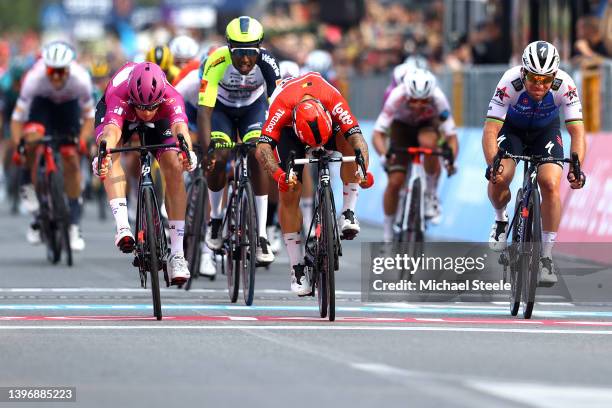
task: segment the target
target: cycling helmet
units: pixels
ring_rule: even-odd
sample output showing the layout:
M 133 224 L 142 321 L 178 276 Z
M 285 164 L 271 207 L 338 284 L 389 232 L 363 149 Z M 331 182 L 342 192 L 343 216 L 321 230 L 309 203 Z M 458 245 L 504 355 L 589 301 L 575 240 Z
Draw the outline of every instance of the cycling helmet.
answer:
M 318 72 L 322 74 L 326 73 L 332 69 L 332 57 L 329 52 L 322 50 L 314 50 L 308 54 L 305 63 L 305 67 L 307 71 L 313 71 Z
M 429 69 L 427 60 L 422 56 L 417 54 L 409 56 L 404 60 L 403 64 L 406 66 L 408 72 L 417 69 L 422 69 L 427 70 Z
M 145 59 L 148 62 L 152 62 L 156 64 L 166 73 L 173 65 L 174 60 L 172 54 L 170 50 L 167 46 L 157 46 L 151 48 L 147 53 Z
M 409 72 L 404 76 L 403 83 L 405 86 L 409 97 L 417 99 L 425 99 L 431 97 L 436 87 L 436 80 L 434 76 L 430 71 L 422 69 L 416 69 L 415 71 Z
M 110 66 L 105 59 L 97 59 L 92 62 L 90 67 L 91 71 L 91 75 L 94 79 L 99 78 L 105 78 L 109 76 L 111 71 Z
M 305 144 L 312 147 L 321 146 L 327 142 L 332 133 L 332 120 L 329 113 L 318 99 L 308 99 L 300 102 L 295 106 L 292 112 L 293 128 L 299 139 Z
M 166 78 L 164 73 L 159 66 L 154 63 L 148 62 L 142 62 L 134 66 L 128 78 L 128 95 L 132 104 L 148 107 L 152 107 L 162 102 L 162 100 L 166 86 Z
M 556 73 L 559 68 L 560 60 L 559 54 L 556 48 L 551 44 L 545 41 L 536 41 L 529 44 L 525 49 L 522 56 L 522 65 L 523 69 L 531 73 L 539 75 L 552 75 Z
M 288 77 L 298 77 L 300 73 L 300 69 L 298 64 L 292 61 L 288 60 L 283 61 L 279 62 L 279 67 L 281 79 L 284 79 Z
M 254 18 L 246 16 L 241 16 L 230 21 L 226 28 L 226 38 L 231 47 L 233 45 L 242 46 L 247 45 L 259 46 L 264 36 L 263 26 Z
M 65 68 L 69 66 L 71 62 L 75 60 L 76 54 L 75 50 L 68 43 L 61 41 L 54 41 L 45 45 L 42 50 L 42 58 L 46 66 L 50 68 Z
M 170 42 L 169 47 L 171 53 L 175 59 L 186 60 L 190 60 L 196 58 L 199 50 L 199 46 L 194 39 L 185 35 L 181 35 L 176 37 Z

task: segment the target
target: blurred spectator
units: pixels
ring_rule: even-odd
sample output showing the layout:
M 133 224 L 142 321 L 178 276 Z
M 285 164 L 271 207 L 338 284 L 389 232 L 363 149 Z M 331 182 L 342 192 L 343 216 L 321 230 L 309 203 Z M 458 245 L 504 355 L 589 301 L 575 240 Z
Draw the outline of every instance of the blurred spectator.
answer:
M 449 69 L 453 71 L 458 71 L 472 64 L 473 60 L 472 51 L 472 47 L 470 43 L 466 34 L 462 34 L 458 39 L 452 46 L 452 50 L 445 58 L 445 62 Z
M 507 64 L 510 59 L 510 50 L 500 46 L 502 40 L 501 23 L 494 20 L 490 20 L 479 24 L 477 32 L 472 37 L 472 44 L 473 60 L 474 64 Z
M 592 16 L 584 16 L 579 19 L 577 25 L 577 39 L 574 45 L 575 57 L 573 62 L 580 64 L 587 64 L 600 62 L 602 58 L 608 58 L 610 55 L 605 46 L 599 18 Z

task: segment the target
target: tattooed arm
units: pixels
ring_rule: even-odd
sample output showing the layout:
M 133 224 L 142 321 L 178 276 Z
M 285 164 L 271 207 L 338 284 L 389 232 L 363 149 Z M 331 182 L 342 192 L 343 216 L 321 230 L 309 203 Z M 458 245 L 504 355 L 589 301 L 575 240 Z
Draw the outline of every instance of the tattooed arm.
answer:
M 366 169 L 367 170 L 369 163 L 369 157 L 368 146 L 361 132 L 358 132 L 351 135 L 346 139 L 350 146 L 354 149 L 360 149 L 363 156 Z
M 279 167 L 276 159 L 273 152 L 271 144 L 265 143 L 258 143 L 256 150 L 256 156 L 259 162 L 267 173 L 268 175 L 273 176 Z

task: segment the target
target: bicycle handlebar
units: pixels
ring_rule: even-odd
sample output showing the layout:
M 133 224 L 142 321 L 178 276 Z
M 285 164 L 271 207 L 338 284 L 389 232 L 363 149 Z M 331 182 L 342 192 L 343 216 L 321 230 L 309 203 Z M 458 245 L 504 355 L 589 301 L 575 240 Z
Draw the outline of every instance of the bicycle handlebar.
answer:
M 295 159 L 295 151 L 292 150 L 289 155 L 288 164 L 288 170 L 286 174 L 286 182 L 289 182 L 290 177 L 295 174 L 293 169 L 295 165 L 304 165 L 310 163 L 317 163 L 325 158 L 326 162 L 356 162 L 358 165 L 358 169 L 359 175 L 362 180 L 366 179 L 366 172 L 364 159 L 360 149 L 355 149 L 355 156 L 350 156 L 332 157 L 324 149 L 318 149 L 311 152 L 314 157 L 298 159 Z
M 509 158 L 510 159 L 521 161 L 538 165 L 546 163 L 556 163 L 560 162 L 564 163 L 568 163 L 572 165 L 572 172 L 577 181 L 581 178 L 580 161 L 576 152 L 571 152 L 571 158 L 557 158 L 549 156 L 533 155 L 534 156 L 520 155 L 516 155 L 509 153 L 503 149 L 500 148 L 497 153 L 493 161 L 491 174 L 497 174 L 501 165 L 501 160 Z

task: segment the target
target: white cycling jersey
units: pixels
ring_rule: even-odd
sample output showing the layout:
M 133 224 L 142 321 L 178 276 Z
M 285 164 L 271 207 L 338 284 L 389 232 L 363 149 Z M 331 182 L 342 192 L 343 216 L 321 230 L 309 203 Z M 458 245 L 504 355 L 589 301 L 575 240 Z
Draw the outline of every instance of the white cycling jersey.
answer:
M 93 88 L 91 78 L 87 70 L 75 62 L 71 63 L 69 69 L 69 76 L 64 86 L 58 90 L 53 87 L 46 73 L 46 66 L 42 60 L 38 60 L 25 76 L 21 88 L 19 97 L 12 115 L 12 119 L 21 122 L 27 121 L 29 114 L 31 104 L 35 97 L 49 98 L 53 102 L 59 104 L 74 100 L 78 100 L 83 116 L 87 118 L 94 118 L 95 112 L 94 113 Z
M 401 122 L 410 126 L 419 126 L 427 122 L 433 121 L 440 123 L 440 131 L 446 136 L 456 134 L 455 122 L 450 111 L 450 107 L 447 98 L 438 86 L 434 91 L 431 103 L 413 108 L 408 103 L 409 98 L 405 85 L 402 83 L 395 87 L 385 102 L 384 106 L 376 121 L 374 128 L 375 131 L 386 132 L 394 120 Z
M 199 73 L 197 69 L 190 72 L 182 79 L 176 84 L 175 89 L 182 95 L 185 102 L 190 104 L 197 109 L 198 105 L 198 98 L 200 87 L 200 82 Z

